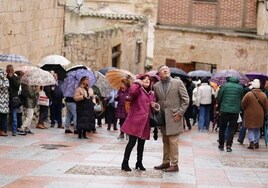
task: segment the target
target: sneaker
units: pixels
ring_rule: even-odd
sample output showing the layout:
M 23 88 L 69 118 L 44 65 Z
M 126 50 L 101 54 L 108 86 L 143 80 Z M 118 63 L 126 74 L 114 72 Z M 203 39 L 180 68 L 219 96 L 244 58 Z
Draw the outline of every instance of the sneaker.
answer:
M 25 135 L 27 134 L 26 131 L 20 130 L 18 131 L 18 135 L 26 136 Z
M 74 130 L 74 134 L 78 134 L 78 131 L 76 130 Z
M 26 128 L 24 132 L 27 134 L 35 134 L 28 128 Z
M 12 136 L 16 136 L 18 134 L 16 132 L 12 132 Z
M 72 133 L 74 133 L 72 131 L 68 129 L 69 130 L 65 130 L 65 134 Z
M 61 125 L 58 125 L 57 128 L 63 129 L 65 128 Z
M 226 151 L 228 152 L 232 152 L 232 150 L 230 146 L 227 146 Z
M 51 127 L 52 128 L 56 125 L 51 124 L 50 128 Z
M 242 145 L 243 143 L 243 141 L 240 141 L 238 138 L 237 141 L 238 142 Z

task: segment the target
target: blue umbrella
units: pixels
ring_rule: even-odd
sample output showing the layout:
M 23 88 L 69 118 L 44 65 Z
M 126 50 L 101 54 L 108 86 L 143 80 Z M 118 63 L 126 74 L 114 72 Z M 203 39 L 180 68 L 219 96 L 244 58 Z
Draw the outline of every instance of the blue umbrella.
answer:
M 14 54 L 0 54 L 0 62 L 5 62 L 10 63 L 14 62 L 15 63 L 30 63 L 30 61 L 23 56 Z
M 188 76 L 193 77 L 212 77 L 213 75 L 211 72 L 203 70 L 196 70 L 188 72 Z
M 75 89 L 77 88 L 80 81 L 82 77 L 86 76 L 87 78 L 88 76 L 90 86 L 92 86 L 95 84 L 96 80 L 96 78 L 94 72 L 90 70 L 82 69 L 76 69 L 78 70 L 71 71 L 67 73 L 67 77 L 65 78 L 62 86 L 63 94 L 66 97 L 73 97 Z
M 101 69 L 100 68 L 99 72 L 104 75 L 106 75 L 107 72 L 111 70 L 116 69 L 115 67 L 106 67 Z
M 189 78 L 189 77 L 185 71 L 181 69 L 172 67 L 170 69 L 171 77 L 174 77 L 172 78 L 176 77 L 180 77 L 181 79 L 188 78 Z

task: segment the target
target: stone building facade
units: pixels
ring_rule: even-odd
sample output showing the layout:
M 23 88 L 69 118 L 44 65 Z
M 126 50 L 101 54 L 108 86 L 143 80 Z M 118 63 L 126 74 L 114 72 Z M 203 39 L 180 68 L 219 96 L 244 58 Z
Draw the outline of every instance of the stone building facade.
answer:
M 5 0 L 0 2 L 0 54 L 8 54 L 10 53 L 22 55 L 29 59 L 33 65 L 39 64 L 42 58 L 50 54 L 61 54 L 64 40 L 63 28 L 64 22 L 64 6 L 59 5 L 58 0 Z M 5 68 L 5 64 L 0 63 L 0 68 Z
M 268 13 L 265 9 L 264 0 L 183 0 L 179 1 L 175 0 L 159 0 L 157 22 L 155 34 L 154 67 L 164 64 L 181 68 L 188 72 L 197 69 L 203 69 L 211 71 L 226 69 L 235 69 L 244 72 L 256 71 L 268 73 L 268 32 L 267 23 Z
M 148 29 L 148 25 L 147 18 L 144 16 L 135 15 L 131 14 L 127 14 L 121 11 L 116 12 L 106 7 L 94 8 L 86 4 L 84 4 L 79 11 L 72 9 L 70 3 L 65 13 L 65 42 L 64 53 L 67 58 L 71 60 L 72 64 L 81 64 L 86 65 L 94 70 L 98 70 L 104 67 L 112 66 L 129 70 L 134 73 L 145 72 L 146 52 Z

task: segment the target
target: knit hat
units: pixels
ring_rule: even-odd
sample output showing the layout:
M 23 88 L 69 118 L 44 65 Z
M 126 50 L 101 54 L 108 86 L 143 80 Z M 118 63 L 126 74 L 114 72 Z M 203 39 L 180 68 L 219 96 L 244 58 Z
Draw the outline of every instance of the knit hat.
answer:
M 250 83 L 252 88 L 260 88 L 260 80 L 259 79 L 255 79 L 251 82 Z

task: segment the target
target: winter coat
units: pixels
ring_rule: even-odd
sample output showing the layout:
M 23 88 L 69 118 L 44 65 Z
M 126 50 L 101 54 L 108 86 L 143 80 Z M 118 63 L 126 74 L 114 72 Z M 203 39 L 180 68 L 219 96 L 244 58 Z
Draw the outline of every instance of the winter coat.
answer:
M 124 91 L 120 89 L 118 92 L 116 98 L 115 96 L 115 101 L 117 101 L 118 102 L 116 110 L 116 118 L 126 118 L 127 116 L 126 108 L 125 106 L 126 98 L 129 94 L 129 89 L 125 91 Z
M 224 84 L 220 86 L 220 88 L 218 92 L 218 101 L 220 108 L 220 112 L 235 113 L 239 113 L 241 109 L 241 101 L 243 97 L 244 93 L 244 91 L 243 87 L 239 84 L 239 80 L 238 79 L 233 77 L 229 77 L 228 79 L 227 77 L 227 83 Z
M 211 104 L 212 102 L 212 95 L 214 95 L 214 91 L 212 87 L 206 83 L 202 83 L 199 88 L 197 96 L 198 98 L 199 104 L 196 106 Z
M 87 92 L 86 89 L 79 87 L 75 90 L 74 97 L 74 99 L 76 102 L 77 123 L 76 127 L 78 128 L 76 129 L 87 130 L 92 130 L 93 126 L 95 127 L 95 118 L 94 111 L 93 94 L 93 90 L 90 88 L 89 87 Z
M 26 108 L 35 108 L 37 105 L 39 94 L 39 93 L 35 91 L 35 86 L 25 85 L 27 84 L 22 84 L 22 89 L 21 94 L 23 98 L 23 106 Z
M 56 84 L 52 86 L 51 85 L 50 92 L 53 105 L 54 104 L 62 104 L 62 100 L 64 96 L 63 95 L 62 86 L 63 82 L 59 80 L 57 82 L 57 84 Z
M 244 97 L 242 101 L 242 108 L 244 111 L 244 117 L 245 127 L 248 128 L 259 128 L 263 127 L 264 119 L 264 114 L 267 114 L 268 112 L 268 100 L 264 92 L 263 92 L 259 89 L 253 89 L 252 91 L 247 93 Z M 257 96 L 257 98 L 255 96 L 253 95 L 255 94 Z M 259 103 L 263 104 L 262 105 L 262 107 Z M 259 100 L 260 101 L 257 100 L 258 97 Z M 264 111 L 265 109 L 265 113 Z
M 177 78 L 177 79 L 170 78 L 166 94 L 164 93 L 163 86 L 162 82 L 160 81 L 154 85 L 154 89 L 157 100 L 157 101 L 160 105 L 160 109 L 164 112 L 165 116 L 165 122 L 166 122 L 164 127 L 166 135 L 175 135 L 179 134 L 184 131 L 183 130 L 183 117 L 188 107 L 189 103 L 189 97 L 186 88 L 184 84 L 181 80 Z M 178 113 L 182 118 L 179 122 L 175 122 L 172 120 L 173 116 L 174 113 Z
M 8 92 L 9 86 L 9 82 L 7 78 L 6 79 L 6 75 L 5 71 L 0 69 L 0 113 L 9 113 L 9 90 Z
M 150 126 L 149 122 L 151 110 L 151 106 L 150 103 L 154 101 L 155 101 L 155 97 L 153 91 L 151 91 L 147 92 L 139 83 L 134 82 L 130 88 L 129 90 L 130 102 L 130 107 L 128 115 L 126 119 L 121 128 L 121 131 L 127 134 L 135 136 L 139 138 L 149 140 L 150 138 Z

